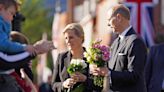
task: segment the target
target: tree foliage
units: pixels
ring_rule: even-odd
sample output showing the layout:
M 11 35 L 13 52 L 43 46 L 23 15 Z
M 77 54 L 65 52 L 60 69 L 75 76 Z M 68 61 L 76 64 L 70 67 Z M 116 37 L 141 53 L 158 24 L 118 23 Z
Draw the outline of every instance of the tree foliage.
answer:
M 45 0 L 22 0 L 21 11 L 20 11 L 25 17 L 26 18 L 22 25 L 22 30 L 21 32 L 26 35 L 29 39 L 31 43 L 35 43 L 37 41 L 42 39 L 42 33 L 46 32 L 48 34 L 48 38 L 51 38 L 51 25 L 52 19 L 48 14 L 50 10 L 47 9 L 49 8 L 46 8 L 43 1 Z M 32 65 L 33 69 L 34 79 L 36 82 L 36 66 L 38 62 L 35 61 L 37 61 L 36 59 L 38 58 L 34 59 L 34 61 Z M 51 55 L 48 55 L 47 62 L 48 60 L 47 64 L 49 67 L 53 67 L 49 65 L 53 65 L 51 61 L 52 61 Z
M 34 43 L 35 42 L 38 40 L 40 40 L 42 36 L 42 33 L 45 32 L 49 34 L 49 38 L 50 38 L 51 30 L 51 23 L 52 22 L 48 21 L 52 19 L 49 17 L 47 17 L 49 11 L 44 5 L 43 0 L 23 0 L 23 2 L 21 8 L 21 12 L 25 17 L 26 19 L 22 26 L 22 32 L 29 38 L 30 42 Z

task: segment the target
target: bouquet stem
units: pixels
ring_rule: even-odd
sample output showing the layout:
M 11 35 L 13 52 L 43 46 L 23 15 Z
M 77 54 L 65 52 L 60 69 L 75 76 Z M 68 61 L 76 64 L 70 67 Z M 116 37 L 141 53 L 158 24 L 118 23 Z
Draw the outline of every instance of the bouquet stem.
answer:
M 93 76 L 94 85 L 96 86 L 103 87 L 103 85 L 104 77 L 102 76 Z

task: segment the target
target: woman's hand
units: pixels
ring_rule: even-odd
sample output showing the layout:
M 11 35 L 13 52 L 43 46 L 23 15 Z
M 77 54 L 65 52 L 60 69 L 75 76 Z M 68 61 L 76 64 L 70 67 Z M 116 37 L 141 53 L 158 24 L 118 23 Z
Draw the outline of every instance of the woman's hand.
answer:
M 77 72 L 71 75 L 72 80 L 73 79 L 77 82 L 85 82 L 87 78 L 85 75 L 79 72 Z
M 75 83 L 76 85 L 76 81 L 74 79 L 70 78 L 66 79 L 63 83 L 63 87 L 66 88 L 71 88 Z

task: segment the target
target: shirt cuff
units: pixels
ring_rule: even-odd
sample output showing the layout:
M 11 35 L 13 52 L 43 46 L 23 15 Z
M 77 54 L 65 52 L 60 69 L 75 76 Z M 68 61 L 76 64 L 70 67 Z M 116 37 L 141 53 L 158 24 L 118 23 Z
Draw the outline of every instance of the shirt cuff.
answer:
M 108 73 L 109 79 L 109 83 L 112 84 L 111 75 L 111 71 L 110 68 Z

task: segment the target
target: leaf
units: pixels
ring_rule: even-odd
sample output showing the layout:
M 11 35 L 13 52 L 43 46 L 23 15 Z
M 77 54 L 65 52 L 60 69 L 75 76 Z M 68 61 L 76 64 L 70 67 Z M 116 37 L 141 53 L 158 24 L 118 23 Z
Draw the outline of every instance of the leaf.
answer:
M 84 91 L 86 88 L 84 84 L 82 83 L 79 85 L 70 92 L 84 92 Z

